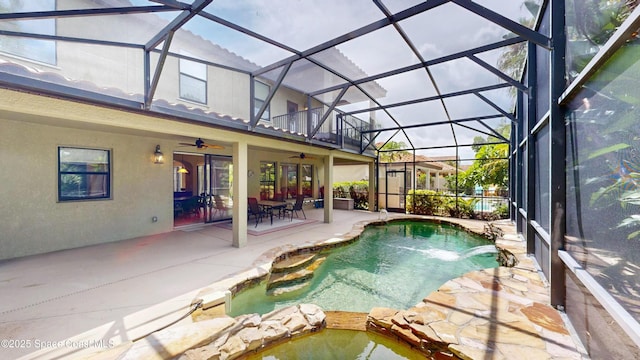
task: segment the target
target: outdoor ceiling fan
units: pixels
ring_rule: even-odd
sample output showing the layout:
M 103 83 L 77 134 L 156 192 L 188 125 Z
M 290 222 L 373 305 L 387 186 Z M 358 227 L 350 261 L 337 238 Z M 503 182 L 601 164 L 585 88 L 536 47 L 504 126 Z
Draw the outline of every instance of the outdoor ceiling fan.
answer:
M 212 144 L 208 144 L 204 142 L 201 138 L 199 138 L 194 142 L 196 143 L 179 143 L 180 145 L 185 146 L 194 146 L 200 149 L 208 148 L 209 149 L 224 149 L 224 146 Z
M 299 153 L 301 154 L 291 156 L 288 158 L 292 158 L 307 159 L 315 159 L 315 157 L 309 156 L 303 153 Z

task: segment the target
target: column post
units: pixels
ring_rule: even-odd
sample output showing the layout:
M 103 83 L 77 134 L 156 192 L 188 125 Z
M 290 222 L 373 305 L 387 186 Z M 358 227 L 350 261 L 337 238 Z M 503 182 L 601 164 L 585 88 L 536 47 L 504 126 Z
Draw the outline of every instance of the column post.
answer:
M 333 162 L 334 158 L 332 153 L 324 158 L 324 184 L 325 188 L 324 197 L 324 223 L 333 223 Z
M 248 201 L 247 203 L 248 191 L 247 189 L 248 185 L 247 173 L 248 169 L 248 146 L 246 142 L 233 143 L 233 220 L 232 231 L 233 235 L 232 244 L 235 247 L 240 248 L 247 245 Z

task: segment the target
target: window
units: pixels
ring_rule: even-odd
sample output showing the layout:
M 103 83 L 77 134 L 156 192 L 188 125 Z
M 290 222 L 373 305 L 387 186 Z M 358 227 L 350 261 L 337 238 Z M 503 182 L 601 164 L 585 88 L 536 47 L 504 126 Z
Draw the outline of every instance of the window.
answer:
M 205 64 L 183 59 L 179 59 L 180 77 L 180 98 L 186 100 L 203 104 L 207 104 L 207 67 Z
M 111 194 L 110 187 L 110 171 L 111 167 L 109 150 L 90 149 L 63 147 L 59 147 L 58 156 L 58 201 L 65 201 L 89 200 L 110 198 Z
M 6 36 L 0 36 L 0 48 L 4 52 L 28 59 L 44 63 L 55 65 L 57 61 L 56 56 L 56 42 L 51 40 L 34 39 L 22 37 Z M 37 20 L 6 21 L 0 22 L 0 30 L 4 30 L 16 32 L 33 33 L 52 35 L 56 34 L 56 19 L 39 19 Z M 56 10 L 56 0 L 44 0 L 18 1 L 0 0 L 0 8 L 5 12 L 24 12 L 39 11 Z
M 269 85 L 263 83 L 255 80 L 254 103 L 254 115 L 257 115 L 261 107 L 262 107 L 266 100 L 270 91 Z M 270 105 L 268 105 L 259 120 L 270 121 Z

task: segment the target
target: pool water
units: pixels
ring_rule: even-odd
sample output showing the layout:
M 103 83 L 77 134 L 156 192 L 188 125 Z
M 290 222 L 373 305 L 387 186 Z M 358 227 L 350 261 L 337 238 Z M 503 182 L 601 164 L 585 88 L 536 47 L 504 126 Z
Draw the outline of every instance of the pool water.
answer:
M 302 303 L 313 303 L 326 310 L 361 312 L 368 312 L 374 307 L 385 307 L 404 309 L 412 307 L 447 281 L 474 270 L 497 267 L 495 245 L 483 238 L 447 224 L 403 221 L 379 226 L 366 227 L 359 240 L 349 245 L 330 250 L 322 254 L 326 259 L 316 270 L 308 285 L 296 291 L 275 296 L 267 293 L 266 282 L 237 294 L 231 302 L 231 316 L 252 313 L 264 314 L 275 309 Z
M 347 359 L 363 359 L 376 360 L 399 359 L 424 359 L 425 355 L 414 351 L 408 346 L 388 338 L 368 332 L 345 330 L 326 329 L 318 333 L 298 339 L 292 340 L 260 352 L 247 358 L 249 360 L 261 359 L 265 360 L 292 359 L 321 360 L 334 359 L 338 360 Z

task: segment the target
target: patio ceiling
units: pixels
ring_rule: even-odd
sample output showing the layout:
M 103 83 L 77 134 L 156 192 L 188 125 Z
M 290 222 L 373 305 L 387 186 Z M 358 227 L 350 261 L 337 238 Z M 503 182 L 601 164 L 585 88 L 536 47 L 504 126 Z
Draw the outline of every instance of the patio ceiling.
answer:
M 157 0 L 153 1 L 129 0 L 57 1 L 57 9 L 51 9 L 52 0 L 37 0 L 21 9 L 8 10 L 8 2 L 0 0 L 0 49 L 3 39 L 30 38 L 36 41 L 56 40 L 83 44 L 95 48 L 115 46 L 143 50 L 151 66 L 139 67 L 144 99 L 138 99 L 140 107 L 149 109 L 155 100 L 155 90 L 162 77 L 162 65 L 168 56 L 187 59 L 232 69 L 300 91 L 329 106 L 368 121 L 374 121 L 378 129 L 372 132 L 372 147 L 390 141 L 403 142 L 411 149 L 450 156 L 452 148 L 470 146 L 475 136 L 495 135 L 496 128 L 513 120 L 514 91 L 528 92 L 527 88 L 497 68 L 498 60 L 508 46 L 527 41 L 549 49 L 550 39 L 520 24 L 533 16 L 524 5 L 525 1 L 483 0 L 434 0 L 424 1 L 370 0 L 284 1 L 262 0 Z M 205 39 L 209 49 L 198 54 L 180 53 L 183 42 L 192 40 L 195 36 Z M 116 28 L 103 27 L 106 18 L 133 22 L 144 26 Z M 72 26 L 84 17 L 92 17 L 91 27 Z M 55 18 L 55 31 L 41 23 Z

